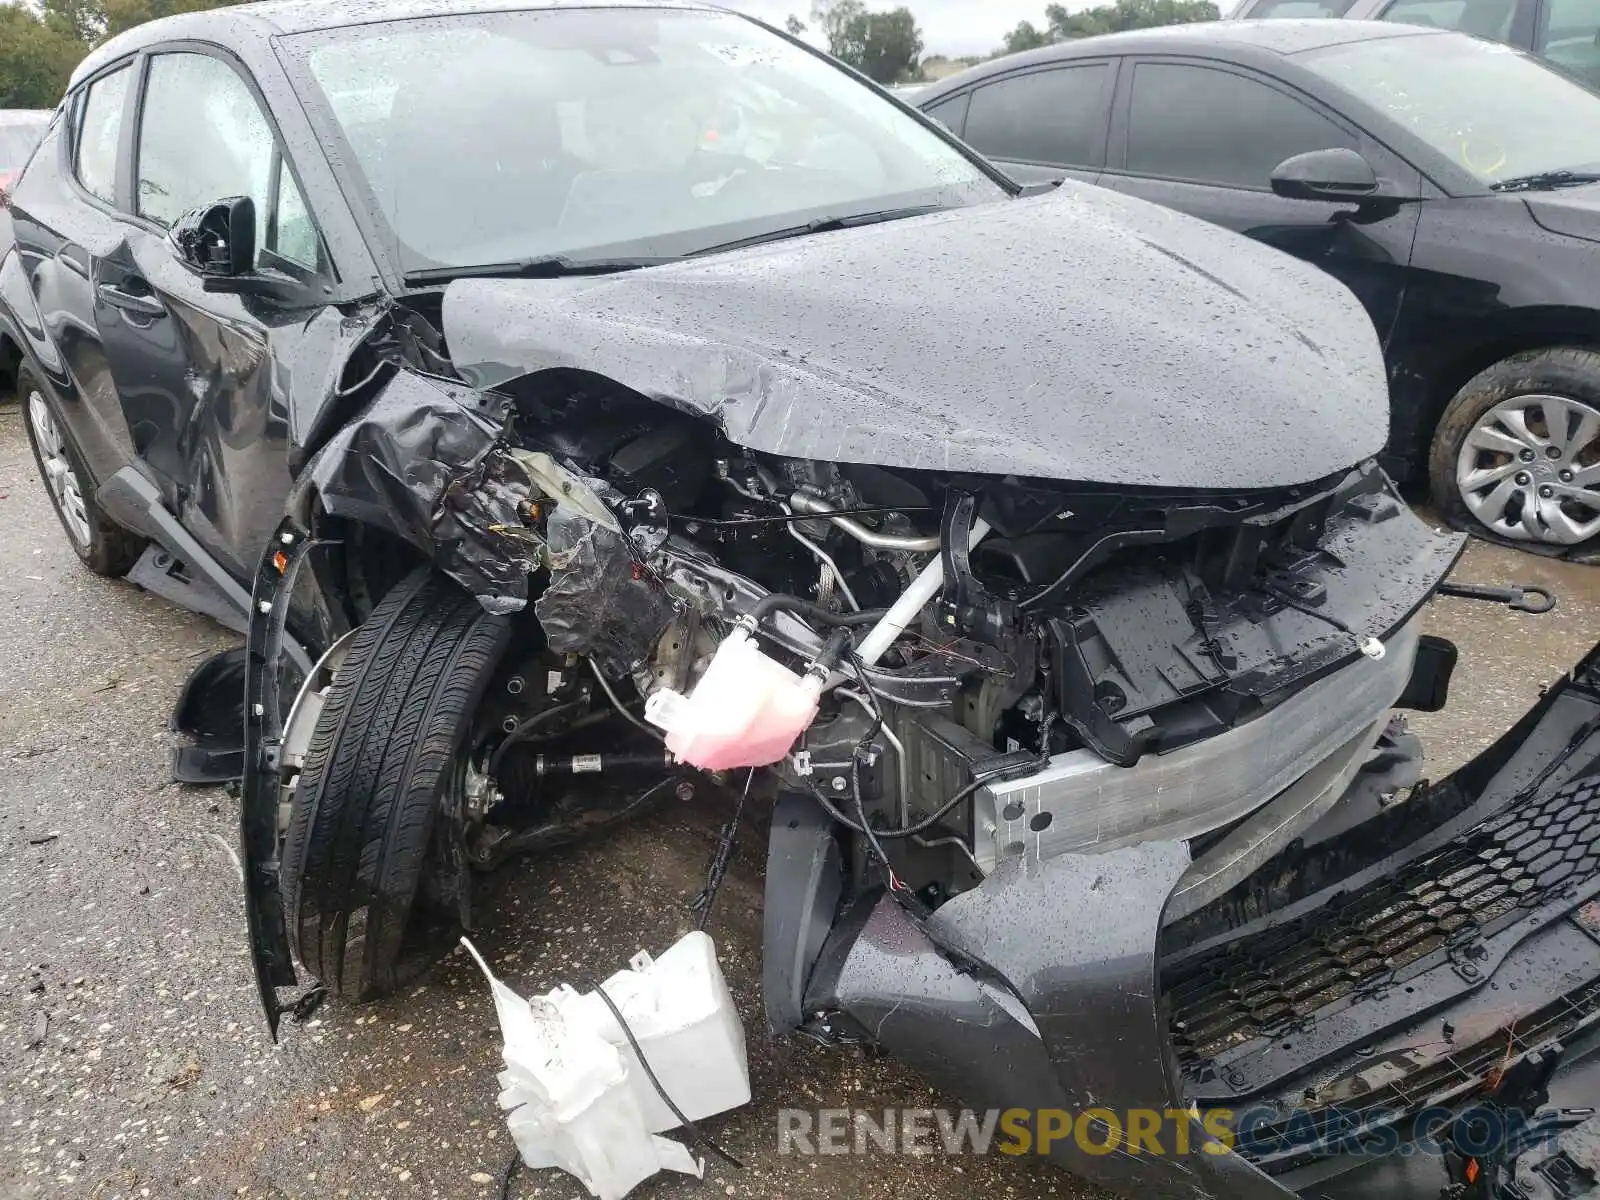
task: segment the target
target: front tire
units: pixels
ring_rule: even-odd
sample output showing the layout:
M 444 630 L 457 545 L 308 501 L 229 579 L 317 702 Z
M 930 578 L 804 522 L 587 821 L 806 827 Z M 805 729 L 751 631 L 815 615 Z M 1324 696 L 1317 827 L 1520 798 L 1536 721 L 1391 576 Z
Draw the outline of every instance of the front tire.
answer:
M 1559 551 L 1578 546 L 1600 535 L 1600 351 L 1562 346 L 1525 352 L 1498 362 L 1469 381 L 1448 405 L 1436 431 L 1428 465 L 1433 498 L 1455 525 L 1507 540 Z
M 75 553 L 93 573 L 110 577 L 122 577 L 132 568 L 144 547 L 140 538 L 114 523 L 94 501 L 92 482 L 78 450 L 49 392 L 25 364 L 17 371 L 17 391 L 35 461 L 53 507 Z
M 432 963 L 448 946 L 448 920 L 424 920 L 414 911 L 437 814 L 462 782 L 471 726 L 489 680 L 511 639 L 510 619 L 487 614 L 471 596 L 430 566 L 414 571 L 387 594 L 355 635 L 328 693 L 296 785 L 282 857 L 281 879 L 290 937 L 299 959 L 334 995 L 361 1003 L 390 993 Z

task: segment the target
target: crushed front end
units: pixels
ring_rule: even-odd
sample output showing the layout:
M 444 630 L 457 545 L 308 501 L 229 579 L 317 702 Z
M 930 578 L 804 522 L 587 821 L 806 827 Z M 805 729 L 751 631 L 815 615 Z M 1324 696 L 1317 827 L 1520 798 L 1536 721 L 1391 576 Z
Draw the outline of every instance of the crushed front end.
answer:
M 1586 782 L 1600 745 L 1600 682 L 1588 660 L 1502 741 L 1442 783 L 1421 782 L 1421 750 L 1398 714 L 1445 704 L 1456 649 L 1421 632 L 1422 614 L 1462 550 L 1410 512 L 1372 460 L 1306 483 L 1234 491 L 1145 488 L 820 460 L 749 450 L 712 425 L 586 373 L 546 370 L 491 390 L 399 370 L 307 469 L 304 504 L 285 524 L 257 582 L 245 819 L 251 918 L 263 998 L 275 1020 L 294 975 L 277 895 L 277 851 L 318 707 L 361 612 L 350 601 L 351 557 L 382 531 L 399 557 L 420 555 L 514 625 L 436 837 L 429 893 L 470 923 L 473 873 L 621 820 L 704 779 L 771 804 L 764 933 L 764 1003 L 770 1033 L 884 1047 L 972 1107 L 1072 1114 L 1155 1112 L 1186 1135 L 1160 1153 L 1057 1138 L 1051 1158 L 1129 1195 L 1235 1197 L 1334 1194 L 1329 1178 L 1423 1135 L 1455 1148 L 1426 1164 L 1477 1181 L 1515 1170 L 1513 1157 L 1475 1156 L 1457 1113 L 1486 1098 L 1510 1113 L 1532 1112 L 1586 1049 L 1600 991 L 1600 790 Z M 285 668 L 297 627 L 316 666 L 309 675 Z
M 893 706 L 880 746 L 854 704 L 806 732 L 804 772 L 789 765 L 775 816 L 767 883 L 767 1011 L 772 1030 L 881 1046 L 975 1108 L 1094 1117 L 1096 1132 L 1034 1145 L 1064 1166 L 1131 1196 L 1543 1196 L 1514 1181 L 1535 1155 L 1553 1196 L 1586 1196 L 1597 1181 L 1553 1141 L 1592 1114 L 1600 1084 L 1600 653 L 1592 653 L 1495 744 L 1441 782 L 1422 779 L 1422 748 L 1401 714 L 1444 706 L 1456 648 L 1420 633 L 1418 614 L 1456 558 L 1460 541 L 1436 536 L 1394 498 L 1376 472 L 1358 470 L 1327 487 L 1196 535 L 1174 516 L 1163 537 L 1099 523 L 1090 543 L 1114 549 L 1075 577 L 1058 605 L 1020 605 L 1022 625 L 1037 618 L 1036 692 L 1016 691 L 1017 642 L 987 636 L 948 599 L 940 611 L 978 644 L 1003 650 L 1006 668 L 963 681 L 950 708 Z M 852 767 L 851 743 L 876 745 L 872 771 Z M 1131 1138 L 1129 1123 L 1149 1115 L 1162 1137 Z M 984 690 L 1010 687 L 996 707 L 983 706 Z M 972 798 L 952 809 L 937 802 L 966 788 Z

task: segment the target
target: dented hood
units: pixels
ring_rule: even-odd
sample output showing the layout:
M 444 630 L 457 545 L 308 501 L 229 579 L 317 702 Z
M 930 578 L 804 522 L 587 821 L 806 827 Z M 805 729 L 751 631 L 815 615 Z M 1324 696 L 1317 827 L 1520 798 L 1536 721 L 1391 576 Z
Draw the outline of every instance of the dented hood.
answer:
M 1386 441 L 1388 408 L 1382 354 L 1368 317 L 1340 283 L 1293 259 L 1188 217 L 1097 188 L 1068 185 L 1054 194 L 838 231 L 598 278 L 456 281 L 445 292 L 443 327 L 458 370 L 481 388 L 552 367 L 595 372 L 674 408 L 710 418 L 737 444 L 757 451 L 824 460 L 1140 486 L 1233 489 L 1282 486 L 1320 478 L 1378 452 Z

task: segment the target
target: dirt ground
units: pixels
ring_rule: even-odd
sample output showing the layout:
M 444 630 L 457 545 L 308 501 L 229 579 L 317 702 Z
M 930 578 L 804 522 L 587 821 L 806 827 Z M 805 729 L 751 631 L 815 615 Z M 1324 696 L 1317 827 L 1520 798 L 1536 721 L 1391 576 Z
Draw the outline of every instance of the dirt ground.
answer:
M 257 1007 L 246 949 L 236 848 L 237 805 L 223 790 L 182 788 L 169 782 L 167 718 L 179 685 L 195 664 L 232 636 L 120 582 L 100 581 L 78 566 L 36 480 L 19 410 L 0 401 L 0 1199 L 157 1197 L 496 1197 L 511 1145 L 494 1103 L 499 1040 L 487 989 L 459 951 L 403 996 L 366 1009 L 330 1006 L 273 1045 Z M 952 1106 L 891 1061 L 799 1044 L 769 1045 L 762 1035 L 758 987 L 762 846 L 747 831 L 711 928 L 748 1031 L 755 1103 L 706 1125 L 747 1167 L 739 1172 L 712 1160 L 703 1182 L 664 1176 L 641 1187 L 639 1197 L 1094 1197 L 1101 1193 L 1050 1168 L 1004 1158 L 802 1157 L 778 1154 L 779 1108 Z M 704 796 L 603 841 L 517 866 L 479 945 L 503 978 L 526 993 L 610 974 L 640 948 L 659 951 L 692 926 L 687 904 L 699 889 L 723 809 Z M 1458 575 L 1478 581 L 1540 580 L 1560 592 L 1561 610 L 1542 619 L 1452 600 L 1435 605 L 1429 624 L 1462 646 L 1450 712 L 1418 720 L 1436 773 L 1464 759 L 1501 730 L 1600 637 L 1600 573 L 1474 545 Z M 510 1194 L 577 1200 L 585 1191 L 560 1173 L 522 1171 Z

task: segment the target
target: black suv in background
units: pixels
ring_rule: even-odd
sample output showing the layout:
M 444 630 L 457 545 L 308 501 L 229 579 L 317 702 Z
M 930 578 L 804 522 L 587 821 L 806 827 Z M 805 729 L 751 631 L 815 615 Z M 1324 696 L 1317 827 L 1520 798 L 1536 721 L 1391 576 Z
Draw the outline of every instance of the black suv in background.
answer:
M 1367 21 L 1217 22 L 1089 38 L 993 61 L 928 88 L 915 103 L 1021 180 L 1078 179 L 1202 217 L 1311 262 L 1341 280 L 1365 305 L 1385 349 L 1392 395 L 1387 469 L 1404 482 L 1430 485 L 1435 502 L 1461 527 L 1547 553 L 1588 556 L 1600 545 L 1600 158 L 1600 96 L 1521 52 L 1457 34 Z

